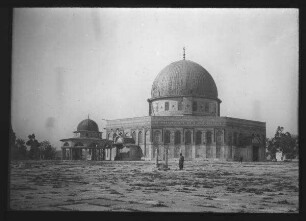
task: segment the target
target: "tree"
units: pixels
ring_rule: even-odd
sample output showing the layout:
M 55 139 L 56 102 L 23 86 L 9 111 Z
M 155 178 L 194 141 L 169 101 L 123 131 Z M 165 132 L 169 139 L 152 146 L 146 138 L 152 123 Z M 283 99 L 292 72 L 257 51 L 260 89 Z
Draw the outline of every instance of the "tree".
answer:
M 299 151 L 298 136 L 296 135 L 292 135 L 292 137 L 295 141 L 295 146 L 294 153 L 295 157 L 297 157 L 298 159 L 299 155 Z
M 279 126 L 278 125 L 275 135 L 272 139 L 267 139 L 267 148 L 272 158 L 276 159 L 276 155 L 275 157 L 277 151 L 281 151 L 286 157 L 287 159 L 291 159 L 295 158 L 298 154 L 298 147 L 297 136 L 293 136 L 288 132 L 284 132 L 284 128 Z
M 26 145 L 30 147 L 29 156 L 30 159 L 40 159 L 41 157 L 41 153 L 39 152 L 41 152 L 39 148 L 40 144 L 39 143 L 35 138 L 35 134 L 33 134 L 28 136 L 29 140 L 26 143 Z
M 16 141 L 15 147 L 17 151 L 18 155 L 18 159 L 27 159 L 27 146 L 26 148 L 25 141 L 22 139 L 18 138 Z
M 275 143 L 275 139 L 273 138 L 266 138 L 266 147 L 268 151 L 268 153 L 271 157 L 271 159 L 276 159 L 276 155 L 277 149 L 274 143 Z
M 52 146 L 49 141 L 45 140 L 46 141 L 41 142 L 40 146 L 41 154 L 42 159 L 48 160 L 55 159 L 56 153 L 56 149 L 53 147 Z

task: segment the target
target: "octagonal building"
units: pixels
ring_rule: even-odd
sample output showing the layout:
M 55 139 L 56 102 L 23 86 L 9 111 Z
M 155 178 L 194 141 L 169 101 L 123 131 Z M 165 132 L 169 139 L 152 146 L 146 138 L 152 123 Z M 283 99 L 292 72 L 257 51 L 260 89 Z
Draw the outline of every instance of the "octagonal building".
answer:
M 266 123 L 264 122 L 225 117 L 220 117 L 220 107 L 221 101 L 218 96 L 218 92 L 216 84 L 209 72 L 200 65 L 192 61 L 183 59 L 172 63 L 162 69 L 155 79 L 152 86 L 151 93 L 151 98 L 148 99 L 149 109 L 149 116 L 112 120 L 107 120 L 106 132 L 107 139 L 113 141 L 119 137 L 130 137 L 134 139 L 135 143 L 141 147 L 143 154 L 145 160 L 154 160 L 157 154 L 156 149 L 159 148 L 159 159 L 165 160 L 167 150 L 169 160 L 179 158 L 179 154 L 182 153 L 186 160 L 216 159 L 232 161 L 238 160 L 242 157 L 244 161 L 265 161 L 265 153 Z

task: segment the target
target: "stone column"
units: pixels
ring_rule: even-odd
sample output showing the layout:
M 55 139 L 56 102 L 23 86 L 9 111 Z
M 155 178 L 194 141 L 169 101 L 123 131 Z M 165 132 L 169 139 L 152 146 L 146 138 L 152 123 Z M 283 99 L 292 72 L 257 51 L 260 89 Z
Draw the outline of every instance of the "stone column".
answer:
M 181 132 L 181 142 L 180 149 L 180 153 L 182 153 L 182 154 L 185 158 L 185 131 L 184 128 Z
M 202 130 L 202 142 L 201 146 L 202 152 L 202 157 L 205 158 L 206 158 L 206 131 L 204 130 Z
M 136 145 L 139 145 L 139 141 L 138 143 L 139 139 L 138 136 L 139 136 L 138 132 L 139 134 L 139 130 L 137 128 L 135 131 L 136 134 L 134 135 L 136 135 L 135 138 L 136 139 L 135 142 Z
M 216 131 L 214 127 L 212 134 L 212 142 L 211 146 L 212 152 L 212 158 L 215 159 L 216 159 Z
M 146 154 L 146 144 L 145 146 L 146 142 L 146 139 L 145 141 L 146 137 L 145 131 L 146 131 L 144 127 L 142 130 L 142 141 L 143 141 L 141 145 L 143 150 L 143 155 L 145 158 Z
M 159 147 L 159 161 L 164 161 L 165 152 L 165 148 L 163 144 L 160 144 Z
M 157 146 L 156 151 L 156 156 L 155 154 L 156 160 L 156 166 L 158 166 L 158 158 L 159 152 L 159 148 Z
M 170 159 L 174 158 L 175 146 L 174 142 L 175 138 L 175 130 L 171 130 L 170 133 L 170 143 L 168 149 L 168 159 Z
M 166 153 L 165 160 L 166 167 L 168 167 L 168 151 L 169 145 L 166 145 L 165 148 Z
M 194 129 L 191 131 L 192 133 L 191 139 L 192 137 L 191 144 L 192 151 L 191 155 L 191 159 L 194 160 L 196 155 L 195 151 L 196 153 L 195 140 L 195 136 L 196 134 Z
M 151 144 L 150 147 L 149 152 L 150 150 L 150 159 L 153 160 L 154 160 L 154 156 L 153 158 L 155 149 L 153 144 Z

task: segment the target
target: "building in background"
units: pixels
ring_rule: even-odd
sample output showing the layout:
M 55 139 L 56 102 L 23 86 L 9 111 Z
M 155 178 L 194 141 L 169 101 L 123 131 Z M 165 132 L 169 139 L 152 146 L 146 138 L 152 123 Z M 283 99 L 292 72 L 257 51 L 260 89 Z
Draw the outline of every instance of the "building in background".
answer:
M 111 160 L 112 158 L 111 153 L 111 149 L 112 141 L 107 140 L 102 138 L 102 132 L 99 132 L 99 129 L 97 123 L 89 118 L 80 122 L 77 127 L 77 130 L 73 132 L 75 137 L 60 140 L 63 144 L 61 148 L 62 150 L 62 159 L 65 160 Z
M 157 76 L 153 83 L 151 91 L 151 97 L 148 101 L 149 107 L 149 116 L 141 117 L 112 120 L 107 120 L 106 135 L 108 140 L 113 141 L 119 137 L 128 138 L 133 138 L 135 144 L 141 146 L 144 160 L 155 160 L 158 148 L 159 159 L 165 160 L 167 153 L 170 160 L 178 158 L 181 152 L 187 160 L 215 159 L 230 160 L 238 160 L 242 157 L 244 161 L 265 161 L 265 153 L 266 123 L 262 122 L 226 117 L 220 117 L 220 107 L 221 101 L 218 97 L 218 91 L 213 78 L 202 66 L 192 61 L 185 60 L 185 54 L 182 60 L 174 62 L 165 67 Z

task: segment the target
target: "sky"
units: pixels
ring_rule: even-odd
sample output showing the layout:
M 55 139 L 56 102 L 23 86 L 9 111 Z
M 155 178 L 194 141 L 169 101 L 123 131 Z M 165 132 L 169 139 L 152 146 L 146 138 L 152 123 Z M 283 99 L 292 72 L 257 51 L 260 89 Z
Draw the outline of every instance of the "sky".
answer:
M 222 99 L 220 115 L 224 116 L 266 122 L 266 133 L 268 138 L 274 136 L 277 126 L 283 126 L 284 130 L 294 134 L 298 134 L 298 22 L 298 9 L 167 9 L 92 8 L 16 8 L 13 13 L 13 25 L 11 121 L 13 129 L 18 137 L 26 140 L 28 135 L 34 133 L 39 141 L 48 140 L 58 149 L 61 145 L 60 139 L 72 137 L 79 122 L 88 117 L 96 122 L 103 133 L 106 123 L 105 119 L 115 119 L 148 116 L 148 104 L 147 99 L 151 97 L 151 87 L 156 76 L 168 64 L 182 59 L 184 46 L 186 50 L 186 60 L 191 60 L 203 66 L 212 76 L 217 86 L 219 99 Z

